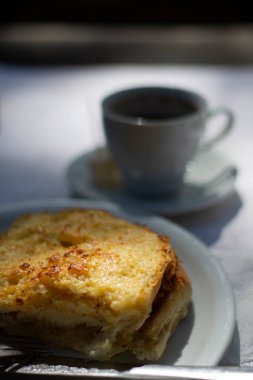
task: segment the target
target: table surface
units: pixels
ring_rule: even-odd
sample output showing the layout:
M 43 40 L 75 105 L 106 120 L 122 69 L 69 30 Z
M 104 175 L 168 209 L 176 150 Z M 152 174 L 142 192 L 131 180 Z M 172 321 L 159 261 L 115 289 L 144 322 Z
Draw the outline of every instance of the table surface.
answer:
M 104 140 L 100 109 L 100 102 L 104 95 L 124 87 L 143 85 L 164 85 L 182 87 L 197 91 L 206 97 L 211 108 L 222 105 L 230 108 L 235 116 L 235 126 L 231 134 L 219 144 L 219 149 L 236 165 L 238 172 L 234 191 L 222 202 L 208 209 L 170 218 L 175 222 L 181 225 L 206 244 L 219 259 L 228 275 L 235 293 L 237 316 L 237 322 L 233 339 L 222 361 L 223 364 L 253 365 L 253 331 L 252 327 L 253 307 L 253 264 L 252 260 L 253 244 L 250 234 L 253 217 L 253 198 L 252 194 L 253 182 L 252 168 L 253 118 L 253 66 L 229 67 L 184 65 L 180 66 L 162 65 L 149 66 L 139 65 L 118 65 L 60 68 L 25 67 L 2 65 L 0 69 L 0 206 L 15 201 L 39 199 L 71 197 L 66 177 L 66 171 L 72 160 L 87 151 L 104 144 Z

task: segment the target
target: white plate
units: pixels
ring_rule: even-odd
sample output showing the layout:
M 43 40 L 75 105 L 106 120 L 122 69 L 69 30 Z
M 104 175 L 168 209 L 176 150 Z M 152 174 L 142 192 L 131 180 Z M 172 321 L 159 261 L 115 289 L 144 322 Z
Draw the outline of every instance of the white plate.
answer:
M 227 157 L 219 152 L 210 150 L 205 152 L 199 153 L 191 163 L 184 179 L 183 187 L 177 196 L 171 197 L 153 198 L 135 197 L 126 191 L 123 186 L 98 187 L 94 182 L 91 171 L 90 162 L 96 158 L 97 150 L 94 150 L 79 157 L 71 164 L 68 170 L 67 176 L 71 191 L 77 196 L 87 198 L 108 200 L 118 204 L 123 208 L 127 210 L 141 210 L 162 215 L 171 216 L 203 209 L 214 205 L 220 202 L 233 191 L 237 170 Z
M 181 323 L 168 343 L 166 351 L 159 363 L 164 364 L 191 365 L 216 365 L 222 357 L 231 340 L 235 324 L 235 310 L 233 293 L 226 275 L 217 260 L 209 250 L 199 241 L 182 228 L 160 217 L 149 217 L 124 213 L 117 205 L 108 202 L 98 201 L 85 201 L 66 199 L 58 200 L 46 200 L 16 203 L 0 207 L 0 230 L 5 229 L 14 218 L 23 213 L 30 212 L 35 212 L 46 209 L 53 211 L 70 207 L 103 208 L 132 221 L 148 225 L 157 232 L 171 236 L 173 246 L 191 278 L 193 290 L 192 303 L 188 317 Z

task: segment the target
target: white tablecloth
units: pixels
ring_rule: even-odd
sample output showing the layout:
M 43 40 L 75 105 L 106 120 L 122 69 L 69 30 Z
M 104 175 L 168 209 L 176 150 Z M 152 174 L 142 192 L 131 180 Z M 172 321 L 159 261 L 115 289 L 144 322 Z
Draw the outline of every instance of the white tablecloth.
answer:
M 105 94 L 124 87 L 155 84 L 184 87 L 200 92 L 207 97 L 211 107 L 225 105 L 232 109 L 236 118 L 234 131 L 220 144 L 220 148 L 238 168 L 239 172 L 234 191 L 228 198 L 218 205 L 203 211 L 172 218 L 191 232 L 207 245 L 220 260 L 228 275 L 235 292 L 237 315 L 237 322 L 234 337 L 221 363 L 248 365 L 253 365 L 253 331 L 252 327 L 253 313 L 253 240 L 251 236 L 253 217 L 253 170 L 252 166 L 253 132 L 253 67 L 166 66 L 111 66 L 83 67 L 64 69 L 29 68 L 14 66 L 0 66 L 0 204 L 21 200 L 61 197 L 70 197 L 70 193 L 66 177 L 66 171 L 71 161 L 84 152 L 104 143 L 100 109 L 100 101 Z

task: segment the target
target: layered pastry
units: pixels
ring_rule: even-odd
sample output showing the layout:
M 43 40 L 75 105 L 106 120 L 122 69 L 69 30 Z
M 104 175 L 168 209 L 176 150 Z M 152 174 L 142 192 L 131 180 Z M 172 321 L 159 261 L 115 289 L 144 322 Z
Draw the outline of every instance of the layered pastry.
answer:
M 169 237 L 160 235 L 145 226 L 130 222 L 103 210 L 93 209 L 68 209 L 52 213 L 44 212 L 20 216 L 0 238 L 0 326 L 7 334 L 19 334 L 37 337 L 47 342 L 71 348 L 82 352 L 85 358 L 100 360 L 106 360 L 123 351 L 131 351 L 139 360 L 156 360 L 160 358 L 171 335 L 181 319 L 187 315 L 191 294 L 191 284 L 186 272 L 171 246 Z

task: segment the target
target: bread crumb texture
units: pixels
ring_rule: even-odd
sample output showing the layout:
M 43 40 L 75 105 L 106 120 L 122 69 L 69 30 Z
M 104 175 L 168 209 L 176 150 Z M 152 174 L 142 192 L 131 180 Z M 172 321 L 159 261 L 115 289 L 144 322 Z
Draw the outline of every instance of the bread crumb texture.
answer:
M 52 329 L 57 333 L 57 329 L 62 328 L 65 332 L 64 341 L 69 339 L 73 328 L 78 329 L 84 334 L 83 327 L 85 325 L 85 334 L 91 336 L 90 341 L 94 340 L 94 334 L 99 335 L 105 346 L 111 338 L 120 335 L 123 347 L 127 345 L 132 333 L 138 330 L 150 314 L 153 301 L 159 289 L 164 272 L 172 259 L 169 238 L 160 236 L 146 227 L 131 223 L 103 210 L 68 209 L 54 213 L 45 212 L 25 215 L 17 219 L 7 231 L 0 236 L 0 326 L 5 327 L 11 324 L 26 323 L 31 321 L 39 326 L 48 327 L 53 337 Z M 111 353 L 111 347 L 104 349 Z M 88 348 L 90 357 L 92 349 Z M 92 333 L 88 334 L 89 328 Z M 77 343 L 75 347 L 80 348 Z

